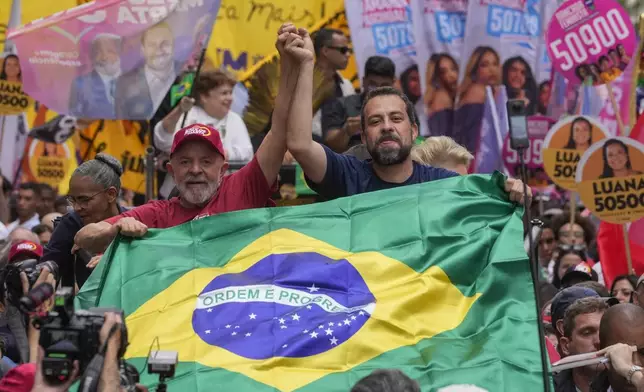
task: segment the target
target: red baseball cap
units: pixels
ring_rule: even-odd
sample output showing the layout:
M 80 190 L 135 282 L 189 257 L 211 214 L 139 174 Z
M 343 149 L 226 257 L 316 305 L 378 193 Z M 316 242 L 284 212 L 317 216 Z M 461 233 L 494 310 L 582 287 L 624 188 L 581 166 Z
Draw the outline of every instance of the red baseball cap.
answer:
M 6 373 L 4 377 L 0 380 L 0 392 L 27 392 L 31 391 L 35 382 L 36 368 L 36 364 L 23 364 L 13 368 Z
M 36 243 L 31 241 L 27 241 L 23 240 L 16 243 L 11 246 L 9 254 L 8 260 L 11 264 L 17 256 L 27 256 L 30 258 L 40 259 L 43 254 L 43 250 L 42 246 Z
M 215 128 L 201 124 L 193 124 L 180 130 L 174 135 L 171 153 L 172 154 L 180 147 L 182 143 L 192 140 L 203 141 L 208 143 L 218 152 L 224 157 L 226 156 L 220 134 Z

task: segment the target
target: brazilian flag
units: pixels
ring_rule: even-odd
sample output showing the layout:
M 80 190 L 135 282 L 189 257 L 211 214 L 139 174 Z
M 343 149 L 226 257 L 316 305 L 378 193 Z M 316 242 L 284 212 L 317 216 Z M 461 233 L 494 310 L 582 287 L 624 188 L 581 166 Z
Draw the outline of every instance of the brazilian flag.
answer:
M 454 391 L 467 384 L 474 391 L 543 391 L 535 301 L 527 256 L 523 246 L 522 207 L 512 204 L 503 190 L 504 177 L 497 173 L 490 175 L 472 175 L 355 196 L 307 206 L 248 210 L 203 218 L 170 229 L 152 230 L 143 239 L 117 238 L 78 296 L 80 306 L 120 307 L 125 311 L 130 343 L 125 358 L 141 370 L 154 340 L 162 350 L 178 351 L 180 363 L 168 391 L 303 391 L 346 392 L 361 378 L 380 368 L 398 368 L 417 381 L 424 391 Z M 142 382 L 153 387 L 159 379 L 142 373 Z

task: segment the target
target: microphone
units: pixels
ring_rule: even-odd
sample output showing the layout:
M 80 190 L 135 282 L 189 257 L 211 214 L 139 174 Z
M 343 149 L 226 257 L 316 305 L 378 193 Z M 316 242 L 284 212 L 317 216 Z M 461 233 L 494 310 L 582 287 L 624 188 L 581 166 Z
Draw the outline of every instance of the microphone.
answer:
M 43 283 L 30 290 L 27 294 L 20 299 L 20 307 L 22 311 L 26 313 L 35 311 L 36 309 L 48 299 L 54 295 L 54 288 L 51 284 L 47 283 Z

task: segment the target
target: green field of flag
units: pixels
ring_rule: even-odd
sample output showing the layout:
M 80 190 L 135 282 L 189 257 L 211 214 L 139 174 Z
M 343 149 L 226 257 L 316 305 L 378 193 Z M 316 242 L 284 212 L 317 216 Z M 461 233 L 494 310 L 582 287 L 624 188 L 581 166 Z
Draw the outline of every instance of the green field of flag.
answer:
M 144 239 L 117 238 L 77 297 L 77 307 L 108 306 L 125 309 L 130 343 L 125 358 L 141 370 L 153 340 L 158 339 L 160 349 L 178 351 L 180 363 L 175 376 L 168 384 L 169 391 L 348 391 L 355 382 L 378 368 L 397 368 L 419 382 L 424 392 L 467 383 L 488 391 L 543 391 L 535 301 L 527 256 L 523 246 L 522 208 L 511 202 L 503 190 L 504 176 L 497 174 L 458 177 L 303 206 L 250 210 L 213 216 L 168 229 L 150 231 Z M 142 382 L 153 387 L 158 378 L 142 373 Z

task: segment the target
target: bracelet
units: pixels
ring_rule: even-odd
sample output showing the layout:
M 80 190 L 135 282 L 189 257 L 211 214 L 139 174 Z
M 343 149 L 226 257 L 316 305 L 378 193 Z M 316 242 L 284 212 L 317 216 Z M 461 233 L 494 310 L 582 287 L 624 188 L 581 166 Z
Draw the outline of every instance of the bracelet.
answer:
M 627 375 L 627 379 L 630 385 L 634 385 L 632 382 L 633 375 L 637 372 L 643 373 L 644 374 L 642 367 L 636 366 L 634 366 L 636 365 L 632 366 Z

